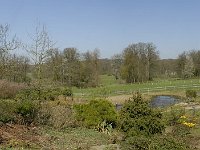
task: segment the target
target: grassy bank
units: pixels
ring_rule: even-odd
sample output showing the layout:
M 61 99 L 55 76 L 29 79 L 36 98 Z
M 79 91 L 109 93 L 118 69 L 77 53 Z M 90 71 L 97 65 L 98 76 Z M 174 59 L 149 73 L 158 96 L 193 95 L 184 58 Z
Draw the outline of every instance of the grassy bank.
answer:
M 85 88 L 81 89 L 77 88 L 73 88 L 74 96 L 78 98 L 82 98 L 107 97 L 121 95 L 130 95 L 135 92 L 138 91 L 145 94 L 146 95 L 151 95 L 155 93 L 165 93 L 168 95 L 172 95 L 175 93 L 176 95 L 180 95 L 182 96 L 186 89 L 193 89 L 197 90 L 197 93 L 200 89 L 200 79 L 193 79 L 185 80 L 175 79 L 163 80 L 157 79 L 153 81 L 149 82 L 141 83 L 130 84 L 126 84 L 120 81 L 116 80 L 115 80 L 114 76 L 110 76 L 105 75 L 101 76 L 101 86 L 94 88 Z

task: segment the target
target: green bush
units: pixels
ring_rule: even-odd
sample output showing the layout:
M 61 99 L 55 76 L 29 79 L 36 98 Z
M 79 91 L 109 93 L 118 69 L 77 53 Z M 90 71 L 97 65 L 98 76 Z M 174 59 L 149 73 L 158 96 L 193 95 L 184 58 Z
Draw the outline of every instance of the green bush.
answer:
M 62 93 L 61 91 L 62 95 L 67 96 L 73 96 L 73 94 L 72 89 L 68 88 L 64 88 L 60 90 L 62 91 Z
M 127 137 L 134 136 L 142 135 L 149 136 L 159 133 L 163 133 L 162 132 L 165 128 L 164 124 L 162 121 L 162 116 L 161 112 L 157 111 L 150 107 L 148 103 L 143 100 L 140 94 L 136 94 L 126 102 L 125 103 L 120 112 L 120 121 L 119 125 L 120 129 L 124 132 Z
M 49 100 L 55 100 L 57 99 L 59 95 L 70 96 L 74 95 L 72 94 L 72 90 L 67 88 L 29 88 L 27 89 L 22 90 L 16 95 L 16 99 L 19 100 L 38 100 L 42 101 Z
M 114 127 L 116 126 L 117 118 L 117 114 L 114 105 L 110 102 L 106 100 L 92 100 L 87 104 L 82 104 L 76 105 L 74 106 L 75 112 L 75 116 L 78 122 L 87 127 L 92 128 L 94 127 L 97 128 L 99 127 L 101 123 L 105 121 L 106 125 L 110 125 L 111 123 L 112 127 Z
M 6 123 L 10 122 L 15 121 L 16 117 L 15 118 L 15 113 L 14 113 L 16 109 L 16 102 L 15 102 L 11 100 L 0 100 L 0 121 L 4 123 Z
M 34 100 L 39 100 L 41 96 L 41 90 L 36 88 L 26 88 L 28 89 L 24 89 L 20 91 L 19 91 L 15 98 L 15 99 L 20 101 L 27 100 L 33 101 Z
M 168 135 L 158 135 L 160 136 L 156 136 L 149 138 L 150 137 L 140 136 L 135 136 L 127 138 L 126 141 L 122 142 L 121 144 L 122 150 L 185 150 L 189 149 L 189 147 L 184 140 L 174 136 Z
M 197 96 L 197 92 L 194 90 L 186 90 L 186 97 L 189 98 L 196 98 Z
M 58 96 L 62 94 L 61 90 L 58 88 L 48 88 L 50 89 L 46 88 L 48 89 L 41 89 L 41 93 L 40 100 L 44 100 L 42 101 L 47 100 L 52 100 L 52 101 L 56 100 Z
M 126 140 L 121 143 L 122 150 L 149 150 L 149 146 L 151 143 L 151 139 L 144 136 L 133 136 L 126 139 Z
M 27 124 L 31 124 L 34 120 L 37 115 L 38 109 L 38 105 L 32 101 L 28 100 L 23 100 L 18 103 L 18 104 L 15 112 L 23 118 L 23 122 L 21 123 Z

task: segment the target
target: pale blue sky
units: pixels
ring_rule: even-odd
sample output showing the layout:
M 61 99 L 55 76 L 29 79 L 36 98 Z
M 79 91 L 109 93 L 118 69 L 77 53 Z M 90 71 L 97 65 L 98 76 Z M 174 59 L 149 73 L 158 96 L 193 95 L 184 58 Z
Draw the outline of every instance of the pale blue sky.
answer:
M 9 23 L 12 33 L 16 33 L 19 38 L 23 41 L 28 42 L 28 38 L 27 33 L 32 33 L 38 22 L 45 24 L 53 40 L 57 42 L 56 46 L 62 49 L 66 47 L 74 47 L 78 48 L 80 52 L 83 52 L 97 48 L 101 49 L 101 57 L 105 58 L 109 58 L 114 54 L 122 52 L 123 49 L 132 43 L 141 42 L 152 42 L 157 46 L 157 50 L 159 50 L 161 58 L 176 58 L 182 51 L 193 49 L 200 49 L 200 0 L 0 0 L 0 24 Z

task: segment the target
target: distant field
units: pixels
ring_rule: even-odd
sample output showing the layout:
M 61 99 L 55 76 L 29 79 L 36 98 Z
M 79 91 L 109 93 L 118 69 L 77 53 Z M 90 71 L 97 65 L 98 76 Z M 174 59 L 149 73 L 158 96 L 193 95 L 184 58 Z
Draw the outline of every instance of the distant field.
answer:
M 153 81 L 146 82 L 144 83 L 126 84 L 121 81 L 115 80 L 114 76 L 112 76 L 102 75 L 100 78 L 100 85 L 102 86 L 95 88 L 85 88 L 83 89 L 73 88 L 73 90 L 75 97 L 85 97 L 112 96 L 128 94 L 131 94 L 132 92 L 139 91 L 142 93 L 149 93 L 159 91 L 170 91 L 174 90 L 181 91 L 187 89 L 193 89 L 200 90 L 200 79 L 190 79 L 186 80 L 178 79 L 170 79 L 166 80 L 156 79 Z

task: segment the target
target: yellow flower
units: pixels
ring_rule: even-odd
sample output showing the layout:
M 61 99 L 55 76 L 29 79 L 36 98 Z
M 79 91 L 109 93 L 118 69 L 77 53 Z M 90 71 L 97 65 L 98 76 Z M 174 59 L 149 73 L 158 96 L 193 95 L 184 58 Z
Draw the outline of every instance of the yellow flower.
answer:
M 183 122 L 183 124 L 189 127 L 190 127 L 190 128 L 195 126 L 195 123 Z
M 179 118 L 183 119 L 186 119 L 187 117 L 184 115 Z

